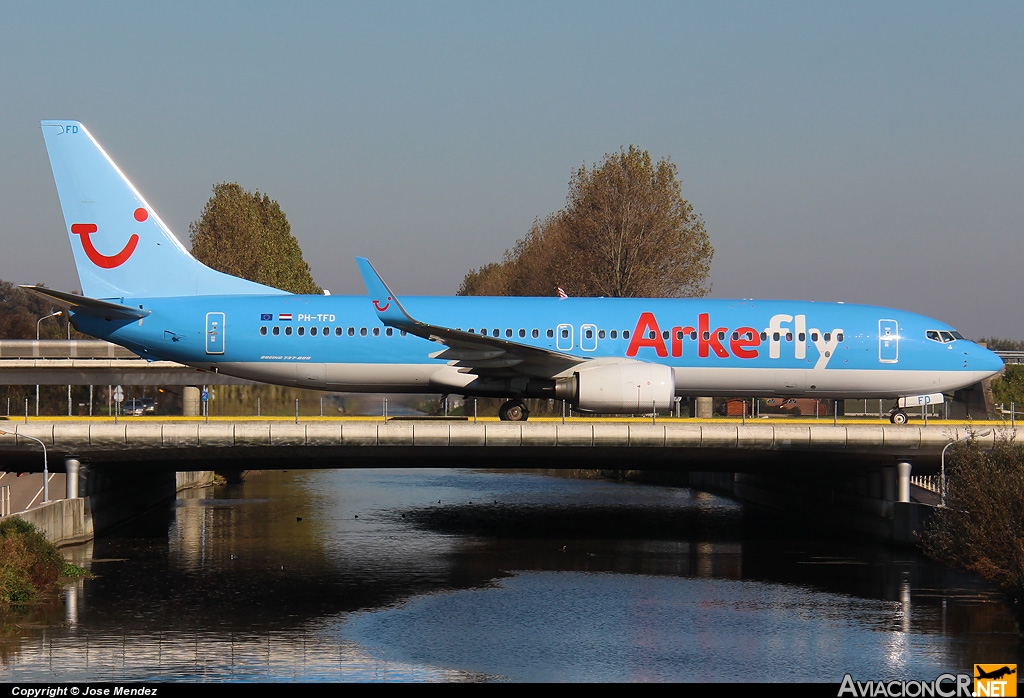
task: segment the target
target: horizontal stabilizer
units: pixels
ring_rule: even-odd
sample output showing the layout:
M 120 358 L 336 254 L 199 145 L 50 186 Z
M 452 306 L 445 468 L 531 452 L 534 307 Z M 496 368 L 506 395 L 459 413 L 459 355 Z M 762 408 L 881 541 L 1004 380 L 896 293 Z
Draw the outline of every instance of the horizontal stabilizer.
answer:
M 140 319 L 150 315 L 151 311 L 140 308 L 135 308 L 119 304 L 54 290 L 40 286 L 22 285 L 22 289 L 52 300 L 79 313 L 102 317 L 106 319 L 124 319 L 131 320 Z

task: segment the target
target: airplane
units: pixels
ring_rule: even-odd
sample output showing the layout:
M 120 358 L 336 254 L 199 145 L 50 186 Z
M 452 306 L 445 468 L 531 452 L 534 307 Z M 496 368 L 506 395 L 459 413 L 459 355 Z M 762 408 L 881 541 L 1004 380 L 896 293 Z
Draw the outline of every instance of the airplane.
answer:
M 974 678 L 981 679 L 991 679 L 998 680 L 1003 678 L 1006 676 L 1016 673 L 1016 668 L 1011 669 L 1009 666 L 1004 666 L 998 669 L 988 672 L 980 668 L 980 665 L 975 665 L 978 675 Z
M 901 398 L 901 405 L 943 400 L 943 395 L 986 379 L 1003 369 L 1002 359 L 940 321 L 901 310 L 852 304 L 778 300 L 580 298 L 398 297 L 365 258 L 356 258 L 367 296 L 297 295 L 213 270 L 193 258 L 81 122 L 46 119 L 41 125 L 83 293 L 77 295 L 35 286 L 23 287 L 70 307 L 72 323 L 80 332 L 124 346 L 147 359 L 174 361 L 201 369 L 267 383 L 333 391 L 424 393 L 506 398 L 498 413 L 503 421 L 527 420 L 526 398 L 564 399 L 579 413 L 640 414 L 670 410 L 677 396 L 865 398 Z M 905 424 L 907 412 L 895 407 L 889 419 Z

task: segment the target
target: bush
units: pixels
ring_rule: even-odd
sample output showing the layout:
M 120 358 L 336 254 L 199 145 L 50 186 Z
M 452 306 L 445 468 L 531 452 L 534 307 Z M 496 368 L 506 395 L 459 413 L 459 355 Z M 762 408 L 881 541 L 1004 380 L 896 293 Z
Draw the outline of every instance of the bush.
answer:
M 28 522 L 17 518 L 8 518 L 0 523 L 0 609 L 11 604 L 25 603 L 34 599 L 41 593 L 51 590 L 61 578 L 65 563 L 58 549 Z
M 937 560 L 974 572 L 997 584 L 1007 596 L 1014 608 L 1020 621 L 1024 621 L 1024 447 L 1011 442 L 1000 443 L 993 451 L 986 452 L 971 441 L 951 447 L 947 453 L 947 507 L 938 509 L 922 536 L 922 544 L 926 553 Z

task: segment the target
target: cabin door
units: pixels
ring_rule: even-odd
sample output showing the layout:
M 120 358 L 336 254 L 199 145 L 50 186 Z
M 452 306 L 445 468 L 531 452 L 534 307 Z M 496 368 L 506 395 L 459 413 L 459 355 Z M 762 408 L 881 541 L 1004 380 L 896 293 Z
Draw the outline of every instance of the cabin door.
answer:
M 209 312 L 206 316 L 206 354 L 224 354 L 225 317 L 225 313 L 221 312 Z
M 898 352 L 899 330 L 897 321 L 889 319 L 879 319 L 879 361 L 882 363 L 898 363 Z

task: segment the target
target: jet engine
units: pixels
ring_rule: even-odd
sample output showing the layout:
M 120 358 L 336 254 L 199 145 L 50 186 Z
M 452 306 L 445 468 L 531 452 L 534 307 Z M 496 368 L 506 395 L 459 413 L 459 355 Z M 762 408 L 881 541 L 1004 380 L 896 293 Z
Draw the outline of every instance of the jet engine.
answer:
M 652 408 L 664 410 L 672 406 L 675 394 L 674 370 L 668 366 L 644 362 L 602 364 L 590 367 L 584 365 L 570 377 L 555 380 L 555 396 L 569 401 L 582 411 L 600 413 L 639 413 L 650 412 Z

